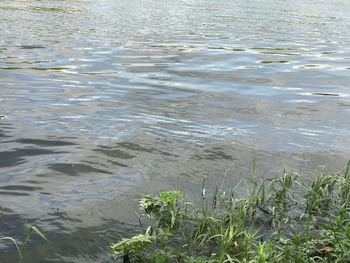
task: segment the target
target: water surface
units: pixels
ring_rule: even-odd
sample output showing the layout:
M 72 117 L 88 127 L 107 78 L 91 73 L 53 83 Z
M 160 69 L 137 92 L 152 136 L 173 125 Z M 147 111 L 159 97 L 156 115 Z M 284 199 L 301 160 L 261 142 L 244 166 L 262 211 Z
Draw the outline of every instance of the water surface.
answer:
M 68 1 L 0 0 L 0 116 L 0 144 L 0 205 L 4 210 L 0 217 L 0 233 L 17 237 L 21 236 L 23 219 L 27 218 L 43 229 L 52 242 L 40 248 L 34 247 L 27 252 L 27 262 L 109 262 L 108 244 L 135 229 L 138 220 L 135 214 L 137 197 L 144 193 L 176 188 L 188 191 L 194 195 L 199 191 L 202 178 L 206 174 L 210 185 L 220 184 L 227 168 L 231 167 L 226 185 L 234 185 L 240 178 L 249 176 L 252 160 L 256 157 L 260 175 L 275 176 L 284 164 L 298 168 L 306 178 L 317 165 L 324 164 L 331 170 L 340 170 L 350 156 L 350 20 L 348 13 L 350 2 L 345 0 L 330 1 L 224 0 L 211 1 L 195 0 L 164 1 L 142 0 L 73 0 Z M 15 257 L 13 249 L 2 243 L 0 261 L 11 262 Z

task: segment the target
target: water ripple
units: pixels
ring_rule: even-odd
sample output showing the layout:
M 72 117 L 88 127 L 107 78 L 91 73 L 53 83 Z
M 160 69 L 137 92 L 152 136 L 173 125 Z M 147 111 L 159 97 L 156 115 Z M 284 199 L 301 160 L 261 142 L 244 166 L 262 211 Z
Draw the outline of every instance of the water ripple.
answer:
M 0 4 L 0 81 L 1 85 L 0 108 L 0 198 L 11 213 L 8 220 L 19 215 L 41 219 L 45 229 L 71 234 L 91 226 L 103 225 L 107 217 L 120 220 L 132 207 L 123 205 L 143 192 L 179 188 L 194 191 L 205 173 L 214 186 L 229 163 L 234 163 L 233 181 L 246 174 L 253 155 L 268 172 L 284 161 L 307 170 L 316 163 L 325 162 L 338 169 L 350 155 L 349 64 L 350 55 L 349 18 L 350 2 L 345 0 L 318 0 L 270 1 L 203 1 L 105 0 L 101 1 L 3 0 Z

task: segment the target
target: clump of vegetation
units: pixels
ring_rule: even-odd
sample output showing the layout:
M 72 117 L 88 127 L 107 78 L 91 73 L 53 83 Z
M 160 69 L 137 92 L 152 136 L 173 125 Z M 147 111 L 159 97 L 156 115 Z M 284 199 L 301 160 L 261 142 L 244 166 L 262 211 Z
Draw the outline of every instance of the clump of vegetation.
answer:
M 225 192 L 222 187 L 211 195 L 206 194 L 204 183 L 201 200 L 195 204 L 189 203 L 182 192 L 176 191 L 164 192 L 157 195 L 148 195 L 142 198 L 139 203 L 146 216 L 148 225 L 145 229 L 146 234 L 124 239 L 111 247 L 115 252 L 124 256 L 124 262 L 183 263 L 227 263 L 238 262 L 242 263 L 287 262 L 350 262 L 350 161 L 344 171 L 339 173 L 327 174 L 322 170 L 317 173 L 311 181 L 304 181 L 296 173 L 285 170 L 281 177 L 268 180 L 257 178 L 254 169 L 252 180 L 243 180 L 239 187 Z M 248 190 L 242 195 L 242 189 Z
M 15 247 L 17 251 L 19 259 L 19 262 L 22 263 L 24 259 L 23 254 L 26 246 L 30 240 L 30 239 L 33 235 L 34 234 L 38 235 L 38 236 L 48 242 L 47 238 L 46 237 L 39 229 L 39 228 L 34 225 L 30 225 L 26 221 L 24 225 L 25 231 L 25 233 L 22 240 L 16 240 L 15 238 L 7 236 L 1 236 L 0 234 L 0 243 L 3 242 L 8 242 L 12 243 Z M 4 210 L 0 210 L 0 215 L 1 213 Z
M 117 243 L 112 246 L 111 247 L 113 251 L 116 255 L 122 255 L 124 259 L 125 263 L 129 261 L 129 256 L 132 254 L 136 254 L 149 246 L 155 238 L 155 237 L 148 235 L 138 234 L 140 235 L 134 236 L 131 238 L 122 239 L 121 241 Z

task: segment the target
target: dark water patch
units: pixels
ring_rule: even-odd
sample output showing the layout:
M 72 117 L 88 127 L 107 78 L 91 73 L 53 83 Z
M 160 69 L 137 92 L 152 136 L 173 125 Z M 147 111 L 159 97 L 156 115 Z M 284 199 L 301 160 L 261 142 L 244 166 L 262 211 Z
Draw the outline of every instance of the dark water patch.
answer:
M 177 156 L 168 152 L 160 150 L 160 149 L 155 147 L 151 145 L 143 145 L 130 142 L 121 142 L 116 144 L 118 148 L 119 147 L 126 149 L 124 150 L 129 150 L 137 152 L 141 152 L 150 153 L 160 154 L 166 156 Z
M 60 232 L 69 232 L 69 227 L 68 229 L 69 223 L 69 222 L 71 219 L 65 212 L 55 211 L 56 212 L 48 213 L 45 217 L 45 218 L 41 220 L 42 223 L 49 226 L 49 228 L 52 228 L 59 229 Z M 73 219 L 72 223 L 76 223 L 80 222 L 79 220 L 77 221 Z
M 339 52 L 335 51 L 322 51 L 324 52 L 320 52 L 320 54 L 327 55 L 339 54 Z
M 24 139 L 18 139 L 14 141 L 24 144 L 33 144 L 39 146 L 45 147 L 60 146 L 76 145 L 77 144 L 72 142 L 61 140 L 53 140 L 35 139 L 28 139 L 22 138 Z
M 312 95 L 321 96 L 336 96 L 334 97 L 340 96 L 340 94 L 334 93 L 329 93 L 317 92 L 313 92 Z
M 8 130 L 14 129 L 11 123 L 1 122 L 0 121 L 0 126 L 5 129 Z M 3 115 L 4 116 L 5 116 L 6 119 L 7 117 L 8 116 Z
M 6 131 L 2 131 L 4 130 L 0 127 L 0 138 L 10 138 L 11 136 L 6 134 Z M 3 141 L 0 141 L 1 144 Z
M 114 165 L 122 167 L 130 167 L 128 165 L 118 162 L 110 160 L 108 160 L 108 162 Z
M 223 148 L 215 147 L 211 148 L 213 149 L 206 149 L 200 154 L 195 154 L 191 156 L 191 159 L 198 160 L 208 160 L 212 161 L 219 160 L 227 160 L 229 164 L 229 162 L 235 159 L 234 157 L 226 153 Z
M 22 181 L 25 183 L 32 184 L 40 184 L 45 183 L 43 181 L 31 180 Z
M 273 80 L 266 78 L 252 78 L 247 80 L 246 81 L 246 82 L 251 83 L 261 84 L 265 84 L 273 82 Z
M 53 170 L 66 175 L 71 176 L 77 176 L 85 174 L 93 173 L 112 174 L 110 171 L 99 169 L 93 167 L 85 164 L 81 164 L 75 163 L 77 164 L 61 163 L 57 163 L 49 165 L 48 165 L 47 169 Z
M 122 143 L 117 143 L 117 146 L 123 148 L 128 149 L 139 152 L 146 152 L 151 153 L 157 150 L 153 147 L 149 147 L 141 146 L 141 145 L 129 142 L 120 142 Z
M 283 63 L 288 63 L 291 61 L 287 60 L 262 60 L 264 61 L 260 61 L 259 63 L 264 64 L 269 64 L 278 63 L 285 64 Z
M 0 226 L 1 236 L 7 236 L 14 237 L 18 235 L 21 230 L 21 228 L 23 225 L 23 219 L 12 210 L 12 209 L 2 206 L 2 212 L 0 215 Z M 11 246 L 14 245 L 11 243 L 6 245 Z M 4 253 L 0 253 L 0 259 L 3 254 Z M 5 205 L 7 204 L 3 204 L 1 205 Z
M 302 65 L 299 67 L 304 68 L 319 68 L 323 66 L 319 64 L 304 64 L 306 65 Z
M 37 45 L 20 45 L 22 46 L 17 46 L 18 48 L 23 49 L 43 49 L 47 48 L 45 46 Z
M 54 211 L 56 212 L 49 212 L 48 215 L 50 217 L 63 219 L 65 221 L 78 223 L 79 222 L 83 222 L 79 219 L 77 219 L 72 217 L 66 212 L 58 211 Z
M 30 196 L 30 194 L 29 193 L 15 192 L 14 191 L 8 192 L 0 191 L 0 197 L 1 195 L 6 196 Z
M 324 92 L 311 92 L 309 93 L 305 92 L 303 93 L 299 93 L 300 95 L 311 96 L 319 96 L 323 97 L 321 96 L 330 97 L 345 97 L 349 95 L 345 94 L 338 93 Z
M 32 191 L 41 190 L 44 188 L 31 186 L 19 185 L 8 185 L 6 186 L 0 187 L 0 189 L 7 190 L 11 190 L 28 191 Z
M 116 147 L 102 147 L 99 149 L 95 149 L 94 151 L 98 152 L 96 153 L 101 153 L 110 157 L 116 158 L 119 159 L 131 159 L 136 157 L 137 156 L 128 153 L 124 151 L 117 149 L 114 148 Z
M 15 128 L 10 124 L 5 122 L 5 119 L 4 122 L 0 122 L 0 138 L 10 138 L 11 136 L 11 131 Z M 7 141 L 8 140 L 0 140 L 0 143 L 3 143 Z
M 66 152 L 43 149 L 33 148 L 24 148 L 26 149 L 20 148 L 14 148 L 13 150 L 0 152 L 0 167 L 6 167 L 15 166 L 26 162 L 26 158 L 23 157 L 27 157 L 40 155 L 44 155 L 55 154 L 65 153 Z
M 1 195 L 10 196 L 30 196 L 30 195 L 29 193 L 15 192 L 14 191 L 8 192 L 0 191 L 0 197 Z

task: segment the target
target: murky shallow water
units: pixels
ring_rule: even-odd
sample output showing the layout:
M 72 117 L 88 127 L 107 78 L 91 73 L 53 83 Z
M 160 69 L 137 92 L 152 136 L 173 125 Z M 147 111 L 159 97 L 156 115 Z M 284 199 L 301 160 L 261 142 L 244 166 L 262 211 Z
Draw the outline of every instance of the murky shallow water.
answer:
M 20 237 L 23 218 L 28 218 L 41 227 L 51 240 L 50 244 L 27 251 L 27 262 L 107 262 L 106 249 L 108 244 L 133 228 L 137 222 L 135 201 L 141 193 L 178 188 L 195 194 L 204 175 L 208 175 L 211 186 L 220 183 L 225 170 L 233 164 L 227 184 L 233 184 L 248 174 L 255 155 L 260 173 L 266 176 L 275 175 L 285 163 L 301 170 L 307 176 L 318 164 L 325 164 L 332 170 L 342 169 L 350 155 L 350 34 L 349 1 L 257 1 L 206 1 L 198 0 L 168 1 L 134 0 L 68 1 L 8 1 L 0 0 L 0 115 L 8 116 L 0 121 L 0 207 L 5 208 L 0 218 L 1 233 Z M 10 248 L 2 248 L 0 260 L 11 262 L 15 256 Z

